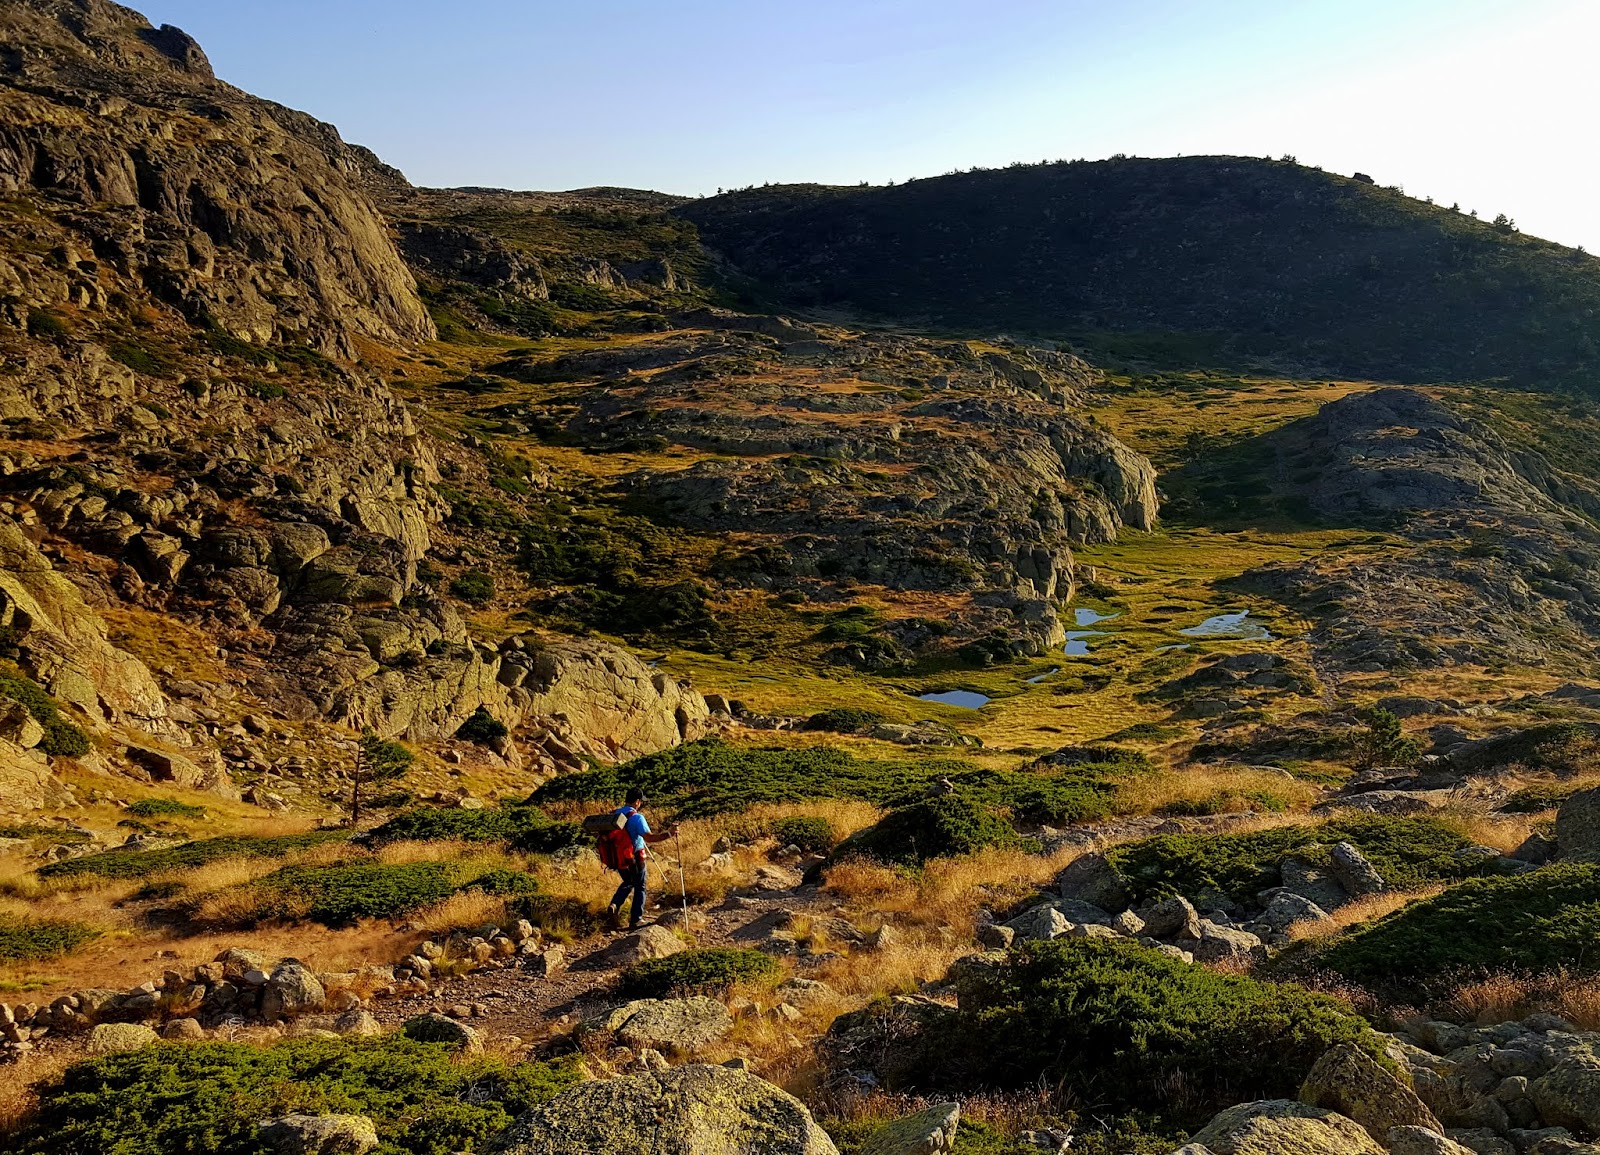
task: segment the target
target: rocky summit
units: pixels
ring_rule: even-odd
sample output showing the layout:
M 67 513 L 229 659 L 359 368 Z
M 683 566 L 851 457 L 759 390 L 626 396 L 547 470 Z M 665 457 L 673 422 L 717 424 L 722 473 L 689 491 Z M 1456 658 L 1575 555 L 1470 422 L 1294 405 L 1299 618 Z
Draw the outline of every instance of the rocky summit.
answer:
M 773 185 L 693 198 L 609 186 L 561 192 L 421 187 L 328 124 L 228 85 L 193 37 L 104 0 L 0 0 L 0 1067 L 0 1148 L 30 1155 L 431 1152 L 867 1155 L 1564 1155 L 1600 1151 L 1600 409 L 1593 398 L 1595 259 L 1399 191 L 1282 160 L 1212 157 L 1019 165 L 880 187 Z M 638 868 L 597 828 L 637 790 L 649 831 Z

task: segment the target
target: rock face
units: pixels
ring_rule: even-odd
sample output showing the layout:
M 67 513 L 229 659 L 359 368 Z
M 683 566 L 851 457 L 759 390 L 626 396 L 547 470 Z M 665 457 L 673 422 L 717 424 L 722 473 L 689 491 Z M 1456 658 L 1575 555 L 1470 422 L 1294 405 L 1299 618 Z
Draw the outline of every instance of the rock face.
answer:
M 1219 1113 L 1210 1123 L 1193 1137 L 1192 1143 L 1217 1155 L 1384 1155 L 1384 1151 L 1360 1125 L 1336 1113 L 1289 1100 L 1264 1100 L 1234 1106 Z
M 626 1150 L 641 1155 L 728 1155 L 837 1155 L 837 1149 L 798 1100 L 754 1075 L 723 1067 L 689 1065 L 666 1072 L 584 1084 L 527 1113 L 489 1144 L 488 1151 L 502 1155 L 590 1155 L 594 1151 Z
M 158 1036 L 153 1029 L 143 1024 L 133 1023 L 105 1023 L 95 1026 L 89 1033 L 87 1048 L 91 1054 L 108 1054 L 139 1049 L 158 1041 Z
M 406 1036 L 421 1042 L 437 1042 L 450 1044 L 466 1054 L 477 1054 L 483 1050 L 482 1036 L 477 1030 L 444 1015 L 428 1014 L 408 1020 L 403 1029 Z
M 959 1102 L 936 1103 L 915 1114 L 890 1122 L 871 1135 L 862 1149 L 863 1155 L 933 1155 L 954 1150 L 955 1138 L 960 1119 L 961 1109 Z
M 103 621 L 86 605 L 79 590 L 57 572 L 12 518 L 0 516 L 0 626 L 9 631 L 26 670 L 54 697 L 77 708 L 85 718 L 96 723 L 125 720 L 156 725 L 166 716 L 166 699 L 145 664 L 109 643 Z
M 303 342 L 330 352 L 351 351 L 354 336 L 403 341 L 432 337 L 433 327 L 376 211 L 351 179 L 361 155 L 343 144 L 329 125 L 242 93 L 216 80 L 199 46 L 176 29 L 152 30 L 136 13 L 104 0 L 27 0 L 7 6 L 0 32 L 6 43 L 26 46 L 0 64 L 0 192 L 38 191 L 99 207 L 86 238 L 102 258 L 119 262 L 189 314 L 254 343 Z

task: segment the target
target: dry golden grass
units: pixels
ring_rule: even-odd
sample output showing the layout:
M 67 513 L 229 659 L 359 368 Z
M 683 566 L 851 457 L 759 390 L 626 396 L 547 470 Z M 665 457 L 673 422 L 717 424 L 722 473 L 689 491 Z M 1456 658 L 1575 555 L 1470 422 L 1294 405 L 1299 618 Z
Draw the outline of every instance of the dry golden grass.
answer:
M 1285 773 L 1249 767 L 1222 765 L 1196 765 L 1181 770 L 1136 776 L 1119 785 L 1117 793 L 1118 808 L 1132 814 L 1154 813 L 1173 803 L 1199 803 L 1225 797 L 1221 811 L 1245 812 L 1253 808 L 1245 795 L 1253 793 L 1269 795 L 1283 800 L 1291 810 L 1306 810 L 1320 795 L 1316 786 Z
M 1532 832 L 1535 816 L 1497 813 L 1488 809 L 1486 805 L 1464 802 L 1435 811 L 1431 816 L 1439 819 L 1474 844 L 1492 847 L 1503 852 L 1509 852 L 1521 844 Z
M 1444 1005 L 1444 1010 L 1454 1018 L 1484 1025 L 1520 1019 L 1536 1012 L 1555 1013 L 1584 1031 L 1600 1031 L 1600 975 L 1575 973 L 1562 969 L 1552 974 L 1532 976 L 1500 974 L 1462 985 Z
M 477 891 L 467 891 L 449 897 L 410 916 L 406 921 L 410 930 L 431 937 L 444 936 L 455 930 L 477 927 L 490 923 L 500 924 L 505 921 L 507 914 L 505 899 Z
M 16 1132 L 36 1106 L 38 1086 L 55 1078 L 69 1065 L 82 1056 L 75 1050 L 53 1049 L 48 1051 L 28 1053 L 7 1069 L 7 1077 L 0 1081 L 0 1140 Z
M 1412 902 L 1433 897 L 1446 889 L 1442 883 L 1407 891 L 1384 891 L 1356 899 L 1330 912 L 1328 918 L 1295 923 L 1289 929 L 1290 938 L 1297 940 L 1321 941 L 1340 933 L 1348 928 L 1388 914 Z

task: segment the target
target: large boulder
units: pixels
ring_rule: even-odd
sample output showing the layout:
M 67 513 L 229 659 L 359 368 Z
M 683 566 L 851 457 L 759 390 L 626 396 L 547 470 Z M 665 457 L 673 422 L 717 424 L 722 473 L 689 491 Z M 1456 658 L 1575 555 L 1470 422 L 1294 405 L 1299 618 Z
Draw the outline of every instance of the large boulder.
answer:
M 285 961 L 273 970 L 263 989 L 261 1009 L 263 1016 L 268 1019 L 290 1018 L 319 1011 L 323 1008 L 326 997 L 324 987 L 312 970 L 296 960 Z
M 1386 882 L 1376 868 L 1357 847 L 1348 842 L 1341 841 L 1333 845 L 1330 851 L 1330 872 L 1343 890 L 1355 898 L 1386 890 Z
M 1384 1151 L 1360 1124 L 1336 1113 L 1291 1100 L 1263 1100 L 1237 1105 L 1222 1111 L 1192 1138 L 1192 1143 L 1219 1155 L 1385 1155 Z
M 798 1099 L 746 1071 L 696 1064 L 667 1071 L 580 1085 L 525 1114 L 486 1147 L 492 1155 L 586 1155 L 601 1151 L 624 1151 L 637 1155 L 835 1155 L 838 1150 Z
M 650 1048 L 664 1052 L 689 1055 L 722 1038 L 732 1029 L 733 1021 L 726 1007 L 717 1000 L 701 996 L 679 999 L 649 999 L 633 1001 L 611 1012 L 604 1021 L 604 1027 L 616 1033 L 619 1042 L 633 1048 Z
M 263 1145 L 274 1155 L 364 1155 L 378 1146 L 379 1140 L 372 1120 L 362 1115 L 316 1115 L 296 1114 L 265 1120 L 258 1125 L 258 1135 Z
M 1458 1143 L 1435 1130 L 1417 1126 L 1396 1127 L 1389 1133 L 1387 1143 L 1391 1155 L 1476 1155 L 1471 1149 Z
M 1144 922 L 1143 934 L 1159 939 L 1179 938 L 1198 939 L 1200 932 L 1200 921 L 1198 913 L 1192 903 L 1182 896 L 1172 896 L 1143 911 L 1140 916 Z
M 1046 940 L 1059 937 L 1067 932 L 1073 924 L 1057 909 L 1046 902 L 1031 908 L 1003 925 L 1012 930 L 1016 938 L 1024 940 Z
M 1325 1052 L 1312 1067 L 1300 1091 L 1299 1098 L 1309 1105 L 1333 1110 L 1361 1124 L 1377 1142 L 1386 1143 L 1391 1130 L 1398 1127 L 1421 1127 L 1437 1132 L 1442 1131 L 1442 1124 L 1409 1086 L 1395 1074 L 1359 1048 L 1341 1043 Z
M 477 1054 L 483 1051 L 483 1036 L 473 1028 L 441 1014 L 432 1013 L 412 1018 L 404 1024 L 402 1031 L 405 1036 L 420 1042 L 445 1043 L 466 1054 Z
M 1559 859 L 1565 861 L 1600 861 L 1600 787 L 1571 795 L 1563 802 L 1558 811 L 1555 826 L 1555 837 Z
M 1091 852 L 1073 861 L 1057 877 L 1057 888 L 1062 898 L 1080 900 L 1105 910 L 1122 910 L 1130 904 L 1129 880 L 1101 852 Z

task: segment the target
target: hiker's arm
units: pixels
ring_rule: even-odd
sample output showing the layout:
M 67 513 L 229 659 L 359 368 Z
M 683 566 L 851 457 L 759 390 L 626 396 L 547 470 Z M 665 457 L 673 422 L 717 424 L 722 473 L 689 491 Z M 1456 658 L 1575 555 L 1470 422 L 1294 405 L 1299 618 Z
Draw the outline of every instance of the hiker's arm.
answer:
M 665 832 L 653 832 L 642 835 L 643 839 L 648 843 L 655 843 L 665 841 L 671 839 L 676 834 L 676 825 L 669 827 Z

